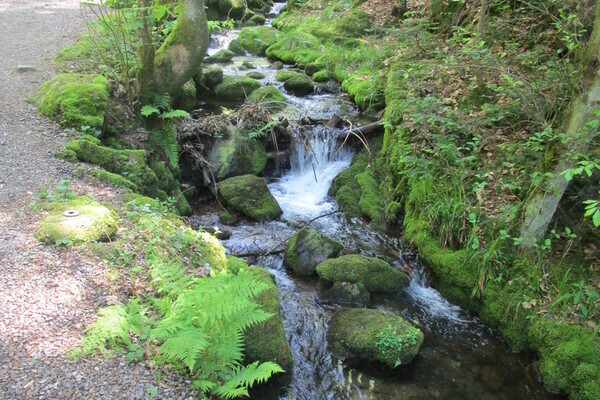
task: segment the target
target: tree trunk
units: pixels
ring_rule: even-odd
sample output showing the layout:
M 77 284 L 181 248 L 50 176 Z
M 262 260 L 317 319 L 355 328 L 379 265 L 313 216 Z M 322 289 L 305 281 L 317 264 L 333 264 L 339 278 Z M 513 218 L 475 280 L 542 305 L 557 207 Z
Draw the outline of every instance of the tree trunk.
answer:
M 209 37 L 204 0 L 181 0 L 181 12 L 177 19 L 175 28 L 158 50 L 154 62 L 154 81 L 156 89 L 159 93 L 169 92 L 174 93 L 179 89 L 197 73 L 208 47 Z
M 138 4 L 141 10 L 141 15 L 143 19 L 143 25 L 141 33 L 141 38 L 142 44 L 139 51 L 141 63 L 141 67 L 138 73 L 137 79 L 139 87 L 139 99 L 142 105 L 150 104 L 153 98 L 155 89 L 154 84 L 154 65 L 155 51 L 150 30 L 148 23 L 148 10 L 150 6 L 150 0 L 139 0 Z
M 489 0 L 482 0 L 481 3 L 476 39 L 476 46 L 478 50 L 477 69 L 477 85 L 480 90 L 484 89 L 485 84 L 483 76 L 482 62 L 482 58 L 481 43 L 482 43 L 485 30 L 485 25 L 488 13 L 489 4 Z
M 539 241 L 543 238 L 556 211 L 559 203 L 569 183 L 561 173 L 574 167 L 576 162 L 574 155 L 587 153 L 591 140 L 597 135 L 598 130 L 594 129 L 590 132 L 586 125 L 590 121 L 595 118 L 594 113 L 600 106 L 600 72 L 598 63 L 600 48 L 600 2 L 598 2 L 592 35 L 579 60 L 584 69 L 582 91 L 574 97 L 571 103 L 569 112 L 561 130 L 566 134 L 566 145 L 561 148 L 549 149 L 546 159 L 554 158 L 554 165 L 547 172 L 551 172 L 553 177 L 547 181 L 543 187 L 535 188 L 529 196 L 529 200 L 523 205 L 522 215 L 523 219 L 520 231 L 524 247 L 529 248 L 533 245 L 533 238 Z

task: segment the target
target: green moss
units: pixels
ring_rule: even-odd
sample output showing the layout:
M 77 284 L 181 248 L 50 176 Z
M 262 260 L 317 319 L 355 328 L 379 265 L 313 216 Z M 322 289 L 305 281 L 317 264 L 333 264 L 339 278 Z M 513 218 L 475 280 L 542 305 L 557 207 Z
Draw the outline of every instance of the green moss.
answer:
M 215 86 L 223 81 L 223 70 L 217 66 L 213 66 L 203 70 L 203 85 L 209 88 L 214 88 Z
M 308 64 L 313 62 L 322 56 L 322 48 L 317 38 L 307 33 L 294 33 L 286 35 L 267 48 L 266 54 L 269 58 L 281 61 L 285 63 L 292 64 L 296 63 L 302 68 Z
M 328 339 L 335 352 L 343 356 L 351 355 L 370 360 L 376 360 L 392 368 L 401 365 L 409 364 L 417 354 L 424 338 L 423 333 L 401 318 L 389 312 L 369 309 L 343 309 L 335 312 L 329 324 Z
M 277 202 L 270 192 L 264 180 L 253 175 L 244 175 L 223 180 L 219 185 L 218 191 L 224 202 L 229 207 L 259 222 L 276 219 L 282 214 L 282 210 Z
M 385 108 L 385 98 L 382 85 L 380 86 L 377 81 L 369 80 L 357 75 L 349 75 L 342 83 L 342 88 L 362 110 L 369 108 L 376 110 Z
M 252 16 L 249 21 L 250 22 L 257 25 L 262 25 L 264 24 L 266 19 L 265 16 L 264 16 L 260 14 L 256 14 Z
M 70 150 L 65 149 L 54 154 L 55 157 L 67 161 L 74 163 L 77 162 L 77 157 L 75 152 Z
M 173 104 L 174 108 L 178 109 L 189 110 L 193 110 L 196 106 L 196 94 L 197 96 L 196 86 L 193 80 L 190 80 L 183 85 L 178 91 L 172 94 Z
M 29 99 L 34 105 L 38 107 L 41 114 L 54 119 L 63 126 L 68 127 L 79 128 L 86 126 L 100 130 L 104 128 L 110 93 L 110 85 L 107 79 L 100 75 L 61 74 L 42 84 Z
M 248 264 L 242 259 L 231 255 L 227 255 L 227 270 L 232 273 L 237 274 L 241 269 L 245 269 L 248 268 Z
M 214 236 L 206 232 L 197 233 L 201 240 L 198 244 L 197 254 L 202 262 L 209 264 L 212 271 L 222 271 L 227 269 L 228 263 L 226 256 L 225 250 L 220 241 Z M 191 229 L 190 227 L 185 229 Z
M 600 367 L 597 365 L 585 363 L 580 363 L 571 376 L 571 381 L 570 398 L 574 400 L 581 400 L 600 399 Z
M 187 216 L 192 214 L 192 209 L 187 199 L 180 188 L 178 183 L 175 188 L 172 189 L 171 195 L 175 202 L 175 207 L 179 215 L 183 216 Z
M 280 69 L 282 70 L 277 71 L 277 74 L 275 74 L 275 79 L 276 79 L 280 82 L 284 82 L 296 76 L 300 75 L 298 72 L 294 71 L 289 71 L 285 69 Z
M 219 222 L 226 225 L 231 225 L 235 224 L 238 220 L 236 216 L 226 211 L 224 211 L 219 213 Z
M 323 61 L 317 60 L 317 61 L 307 64 L 305 68 L 306 73 L 310 76 L 312 76 L 317 73 L 325 69 L 326 67 L 325 63 Z
M 241 77 L 225 76 L 222 82 L 215 87 L 215 92 L 218 98 L 222 100 L 238 100 L 240 101 L 246 99 L 252 92 L 260 87 L 260 82 L 247 77 Z
M 209 161 L 211 164 L 215 178 L 219 180 L 234 176 L 250 173 L 258 175 L 264 170 L 267 162 L 267 156 L 264 144 L 258 140 L 250 139 L 247 133 L 244 132 L 234 127 L 228 139 L 220 140 L 213 145 L 209 154 Z
M 360 37 L 366 34 L 368 29 L 372 27 L 372 16 L 368 14 L 361 9 L 355 8 L 336 22 L 336 31 L 341 32 L 346 37 Z
M 284 87 L 287 91 L 299 96 L 309 94 L 314 91 L 314 85 L 311 79 L 307 75 L 303 74 L 297 74 L 284 81 Z
M 248 52 L 259 55 L 264 55 L 268 47 L 278 41 L 284 34 L 273 28 L 264 26 L 260 26 L 258 27 L 245 27 L 240 33 L 238 39 L 243 48 Z
M 42 221 L 39 228 L 34 235 L 36 239 L 46 244 L 74 243 L 93 242 L 107 239 L 113 236 L 117 231 L 118 226 L 116 214 L 94 200 L 87 197 L 78 197 L 73 199 L 50 204 L 50 213 Z M 66 216 L 64 213 L 73 209 L 75 211 L 72 216 Z
M 383 217 L 384 205 L 383 198 L 380 191 L 379 182 L 374 178 L 372 169 L 367 169 L 354 177 L 360 189 L 359 207 L 362 215 L 366 217 L 375 226 L 382 227 L 386 225 Z
M 291 372 L 293 367 L 293 357 L 288 343 L 287 342 L 281 316 L 280 307 L 279 293 L 273 277 L 266 269 L 251 266 L 249 270 L 253 272 L 259 280 L 267 284 L 269 288 L 257 297 L 257 301 L 265 311 L 271 313 L 273 316 L 267 320 L 247 330 L 244 335 L 245 351 L 245 362 L 248 363 L 259 361 L 263 362 L 270 361 L 277 362 L 286 372 Z
M 342 244 L 324 235 L 311 227 L 305 227 L 292 236 L 289 241 L 284 253 L 284 264 L 298 274 L 307 276 L 315 274 L 317 265 L 329 258 L 336 257 L 343 248 Z
M 253 79 L 260 80 L 265 78 L 265 75 L 260 72 L 256 71 L 251 71 L 247 73 L 246 76 Z
M 314 82 L 325 82 L 330 80 L 333 79 L 333 76 L 329 71 L 325 70 L 320 70 L 322 71 L 315 72 L 312 78 Z
M 362 255 L 344 255 L 337 258 L 325 260 L 317 266 L 317 272 L 320 277 L 325 280 L 333 283 L 338 282 L 362 283 L 369 292 L 376 292 L 391 293 L 396 292 L 408 285 L 409 281 L 408 277 L 402 272 L 392 267 L 385 261 L 375 258 Z
M 239 39 L 234 39 L 229 43 L 228 48 L 228 49 L 236 55 L 244 56 L 246 54 L 244 49 Z
M 90 175 L 95 177 L 101 181 L 105 183 L 109 184 L 126 189 L 134 191 L 138 190 L 137 186 L 132 182 L 125 178 L 120 175 L 113 173 L 107 171 L 103 169 L 93 169 L 89 171 Z
M 232 61 L 232 60 L 236 55 L 233 51 L 226 49 L 222 49 L 218 51 L 218 52 L 211 56 L 204 59 L 205 64 L 216 63 L 228 63 Z
M 270 85 L 259 88 L 255 91 L 249 96 L 249 100 L 254 103 L 259 103 L 270 109 L 274 109 L 276 110 L 284 108 L 287 105 L 285 96 L 281 92 L 279 89 L 274 86 Z
M 337 303 L 345 305 L 359 305 L 363 306 L 370 304 L 370 294 L 369 292 L 362 283 L 353 284 L 348 282 L 335 282 L 334 285 L 325 292 L 325 297 Z

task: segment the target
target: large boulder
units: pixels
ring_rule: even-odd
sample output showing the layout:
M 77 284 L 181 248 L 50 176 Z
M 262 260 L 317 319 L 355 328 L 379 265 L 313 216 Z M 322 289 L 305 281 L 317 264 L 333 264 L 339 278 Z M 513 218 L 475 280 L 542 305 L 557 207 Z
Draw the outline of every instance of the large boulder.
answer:
M 397 291 L 408 285 L 409 279 L 406 274 L 394 268 L 384 261 L 379 259 L 362 255 L 344 255 L 337 258 L 327 260 L 321 263 L 317 267 L 317 273 L 323 279 L 334 284 L 344 282 L 355 284 L 362 284 L 370 292 L 392 293 Z
M 257 27 L 245 27 L 240 33 L 238 40 L 244 49 L 251 53 L 259 55 L 265 55 L 266 49 L 271 45 L 277 42 L 284 34 L 276 29 L 264 26 Z
M 103 129 L 105 125 L 105 119 L 109 104 L 110 85 L 107 79 L 101 75 L 88 75 L 68 73 L 59 75 L 44 83 L 28 100 L 38 108 L 41 114 L 56 120 L 63 126 L 79 129 L 84 126 L 99 130 Z
M 264 180 L 253 175 L 245 175 L 229 178 L 219 183 L 218 192 L 226 206 L 252 219 L 260 222 L 277 219 L 283 213 L 279 205 L 276 200 L 270 192 Z
M 308 64 L 313 62 L 320 58 L 323 54 L 323 50 L 317 38 L 309 34 L 296 32 L 296 33 L 284 35 L 275 43 L 268 47 L 265 53 L 269 58 L 281 61 L 288 64 L 292 64 L 297 63 L 300 68 L 304 68 Z
M 274 314 L 271 318 L 246 330 L 244 335 L 245 353 L 245 363 L 251 363 L 257 361 L 264 362 L 271 361 L 275 362 L 279 365 L 287 372 L 291 372 L 293 365 L 293 358 L 290 347 L 286 339 L 280 308 L 281 308 L 278 290 L 273 277 L 270 272 L 262 268 L 256 267 L 250 267 L 249 270 L 256 276 L 258 280 L 268 285 L 268 289 L 260 294 L 256 299 L 258 304 L 267 312 Z
M 285 250 L 284 257 L 284 264 L 298 274 L 306 276 L 315 274 L 317 265 L 326 260 L 337 256 L 343 248 L 342 244 L 324 235 L 311 227 L 304 227 L 291 237 Z
M 222 82 L 215 87 L 215 93 L 220 100 L 224 100 L 241 101 L 245 99 L 254 91 L 260 88 L 260 83 L 256 80 L 246 77 L 225 76 Z
M 220 180 L 231 177 L 250 173 L 256 175 L 260 174 L 266 166 L 267 160 L 267 156 L 264 144 L 257 140 L 250 139 L 247 134 L 237 129 L 233 128 L 229 138 L 216 141 L 212 147 L 208 157 L 216 179 Z
M 287 91 L 292 93 L 296 95 L 304 95 L 312 93 L 314 90 L 314 85 L 311 79 L 307 75 L 303 74 L 298 74 L 284 81 L 284 87 Z
M 51 205 L 50 213 L 42 221 L 39 229 L 35 232 L 34 237 L 43 243 L 48 244 L 68 244 L 101 241 L 110 239 L 117 231 L 118 226 L 116 214 L 106 207 L 87 197 L 84 196 Z
M 424 338 L 423 333 L 418 329 L 398 316 L 386 311 L 370 309 L 343 309 L 338 311 L 333 315 L 329 325 L 328 334 L 328 341 L 334 352 L 343 357 L 355 357 L 372 361 L 378 361 L 392 368 L 410 363 L 418 353 Z
M 279 110 L 285 108 L 287 104 L 286 99 L 279 89 L 272 85 L 268 85 L 260 88 L 253 92 L 248 98 L 251 102 L 255 103 L 259 103 L 268 109 L 273 110 Z
M 246 55 L 245 51 L 239 40 L 235 39 L 229 43 L 228 48 L 231 51 L 237 55 L 243 56 Z
M 203 69 L 202 79 L 203 77 L 202 83 L 208 88 L 213 88 L 217 85 L 223 81 L 223 70 L 218 66 L 212 66 L 204 70 Z

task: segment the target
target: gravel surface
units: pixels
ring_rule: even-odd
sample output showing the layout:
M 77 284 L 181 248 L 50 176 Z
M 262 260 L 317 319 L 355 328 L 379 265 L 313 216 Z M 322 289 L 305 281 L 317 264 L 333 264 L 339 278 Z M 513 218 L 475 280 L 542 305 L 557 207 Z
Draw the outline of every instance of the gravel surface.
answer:
M 112 190 L 88 179 L 74 177 L 72 173 L 75 166 L 52 157 L 55 151 L 64 147 L 69 135 L 55 124 L 38 115 L 36 110 L 25 101 L 25 97 L 55 73 L 53 59 L 60 49 L 74 41 L 85 25 L 79 10 L 79 0 L 0 0 L 0 311 L 0 399 L 126 399 L 159 398 L 171 399 L 194 398 L 194 393 L 184 378 L 146 363 L 129 364 L 120 356 L 104 359 L 88 359 L 77 362 L 68 359 L 68 353 L 81 337 L 84 329 L 95 318 L 98 308 L 105 305 L 114 294 L 105 279 L 106 264 L 91 255 L 81 253 L 74 249 L 40 245 L 32 236 L 39 225 L 40 213 L 32 211 L 29 205 L 42 187 L 52 187 L 61 179 L 70 179 L 75 193 L 91 193 L 101 200 L 108 200 L 115 194 Z M 30 66 L 26 72 L 18 72 L 18 66 Z

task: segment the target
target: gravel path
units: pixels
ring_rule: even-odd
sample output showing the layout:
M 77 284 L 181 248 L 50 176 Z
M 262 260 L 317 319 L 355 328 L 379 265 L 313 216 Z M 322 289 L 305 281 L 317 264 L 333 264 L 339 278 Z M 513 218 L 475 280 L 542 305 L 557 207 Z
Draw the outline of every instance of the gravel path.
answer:
M 79 0 L 0 0 L 0 309 L 0 399 L 77 399 L 81 398 L 124 399 L 158 398 L 173 399 L 194 397 L 188 382 L 179 376 L 142 363 L 129 365 L 121 356 L 106 359 L 88 359 L 78 362 L 67 359 L 67 354 L 79 339 L 85 326 L 93 321 L 98 310 L 112 294 L 105 278 L 105 265 L 99 260 L 71 249 L 42 246 L 32 236 L 39 224 L 40 214 L 31 211 L 29 205 L 42 187 L 52 187 L 61 179 L 70 179 L 75 193 L 92 193 L 99 199 L 109 199 L 114 193 L 109 189 L 86 179 L 73 177 L 72 172 L 74 166 L 52 156 L 57 149 L 62 149 L 69 135 L 47 119 L 38 116 L 36 110 L 25 101 L 25 97 L 47 79 L 55 75 L 53 60 L 60 49 L 74 41 L 85 25 L 79 10 Z M 18 66 L 33 67 L 29 72 L 18 72 Z

